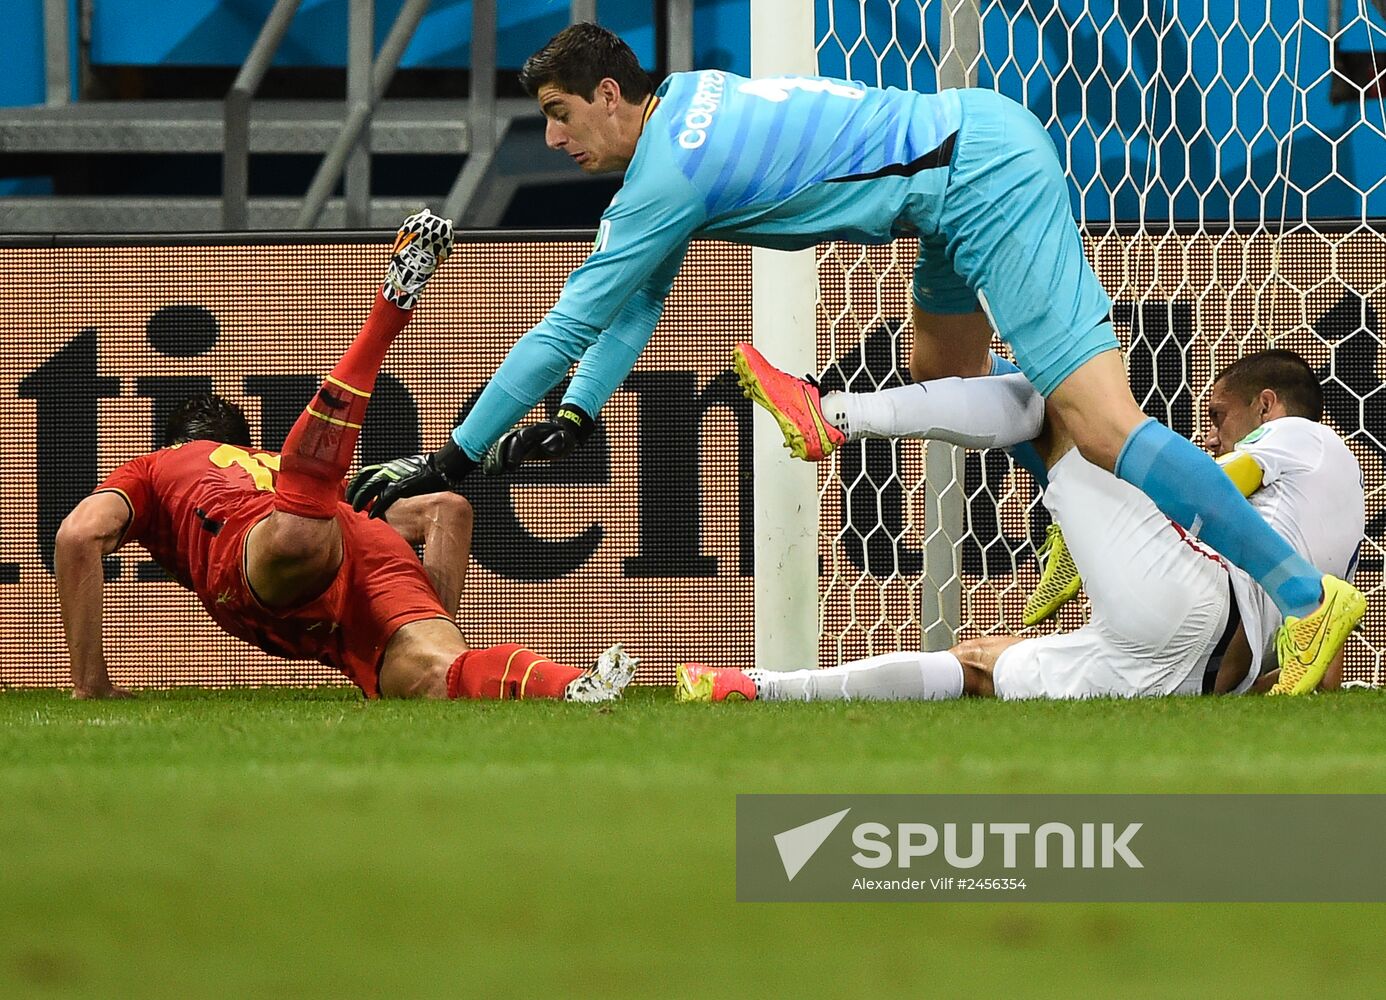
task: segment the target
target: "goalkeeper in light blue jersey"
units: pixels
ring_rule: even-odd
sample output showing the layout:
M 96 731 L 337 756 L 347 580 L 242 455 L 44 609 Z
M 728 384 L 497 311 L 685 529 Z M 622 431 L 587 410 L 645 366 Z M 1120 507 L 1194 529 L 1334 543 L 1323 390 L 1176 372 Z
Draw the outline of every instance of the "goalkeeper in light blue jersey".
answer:
M 880 245 L 902 236 L 918 238 L 910 369 L 913 379 L 999 374 L 1009 364 L 988 353 L 993 328 L 1013 348 L 1019 368 L 1045 398 L 1048 417 L 1067 431 L 1084 457 L 1140 488 L 1173 520 L 1189 528 L 1259 582 L 1287 617 L 1281 667 L 1321 675 L 1365 610 L 1365 600 L 1351 584 L 1321 575 L 1258 515 L 1206 454 L 1141 411 L 1131 393 L 1109 313 L 1111 303 L 1084 256 L 1056 150 L 1042 126 L 1025 108 L 990 90 L 953 90 L 930 95 L 813 76 L 752 80 L 717 71 L 672 74 L 656 91 L 623 40 L 594 24 L 578 24 L 562 31 L 526 62 L 520 80 L 544 110 L 547 144 L 593 174 L 624 171 L 624 183 L 602 217 L 592 254 L 570 277 L 553 309 L 516 343 L 466 418 L 439 451 L 366 468 L 350 485 L 349 500 L 379 516 L 396 498 L 454 487 L 481 462 L 511 470 L 527 459 L 564 457 L 591 432 L 596 414 L 628 374 L 650 338 L 691 239 L 708 238 L 794 250 L 834 239 Z M 576 371 L 554 419 L 511 430 L 575 365 Z

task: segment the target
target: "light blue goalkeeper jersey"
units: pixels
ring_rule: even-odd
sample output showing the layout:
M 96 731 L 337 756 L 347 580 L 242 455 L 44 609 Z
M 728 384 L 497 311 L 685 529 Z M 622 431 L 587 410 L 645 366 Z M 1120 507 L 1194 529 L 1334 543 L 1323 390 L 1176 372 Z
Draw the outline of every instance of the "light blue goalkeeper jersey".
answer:
M 936 233 L 952 144 L 962 118 L 958 91 L 926 94 L 816 77 L 791 77 L 751 80 L 715 70 L 671 75 L 658 91 L 622 186 L 601 219 L 594 251 L 570 276 L 555 307 L 515 345 L 453 438 L 475 460 L 579 363 L 565 399 L 594 416 L 628 374 L 651 335 L 691 238 L 709 238 L 779 249 L 799 249 L 835 239 L 877 245 L 904 235 L 932 235 Z

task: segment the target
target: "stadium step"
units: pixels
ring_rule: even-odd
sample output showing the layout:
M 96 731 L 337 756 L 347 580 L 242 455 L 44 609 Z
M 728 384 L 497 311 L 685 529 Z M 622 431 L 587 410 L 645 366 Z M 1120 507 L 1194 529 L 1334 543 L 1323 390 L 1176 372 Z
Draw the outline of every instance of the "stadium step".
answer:
M 83 232 L 87 233 L 211 232 L 221 230 L 222 206 L 220 198 L 133 197 L 68 197 L 22 197 L 0 198 L 0 232 L 23 233 Z M 292 230 L 301 205 L 301 198 L 265 198 L 250 200 L 249 219 L 251 230 Z M 426 198 L 373 198 L 371 204 L 369 228 L 394 229 L 404 217 L 419 209 Z M 318 228 L 345 229 L 344 199 L 334 198 L 326 203 Z
M 85 161 L 86 157 L 128 154 L 168 157 L 183 154 L 221 154 L 224 144 L 224 105 L 218 101 L 83 102 L 61 107 L 0 108 L 0 152 L 42 156 L 48 165 Z M 158 189 L 99 197 L 80 194 L 0 197 L 0 232 L 196 232 L 222 229 L 221 201 L 212 197 L 160 197 Z M 579 168 L 545 149 L 544 120 L 531 99 L 507 98 L 496 101 L 498 147 L 478 161 L 479 169 L 464 176 L 453 212 L 459 222 L 470 226 L 496 226 L 521 186 L 572 183 L 589 179 Z M 476 129 L 470 119 L 474 109 L 466 99 L 393 99 L 378 106 L 370 131 L 371 153 L 470 156 Z M 347 112 L 345 102 L 333 100 L 300 101 L 269 99 L 253 103 L 250 124 L 250 151 L 255 154 L 322 155 L 335 143 Z M 268 195 L 250 202 L 250 230 L 294 229 L 299 201 Z M 391 228 L 426 201 L 436 210 L 444 208 L 442 193 L 430 198 L 373 198 L 370 227 Z M 346 220 L 341 199 L 327 205 L 315 228 L 342 228 Z
M 58 154 L 81 153 L 220 153 L 224 145 L 224 104 L 218 101 L 90 101 L 55 107 L 0 108 L 0 149 L 8 153 Z M 470 150 L 471 129 L 466 100 L 409 99 L 385 101 L 377 109 L 369 134 L 373 153 L 459 154 Z M 323 153 L 332 145 L 346 116 L 345 101 L 263 100 L 252 103 L 249 140 L 252 153 Z M 500 114 L 536 115 L 532 101 L 516 99 L 497 102 Z

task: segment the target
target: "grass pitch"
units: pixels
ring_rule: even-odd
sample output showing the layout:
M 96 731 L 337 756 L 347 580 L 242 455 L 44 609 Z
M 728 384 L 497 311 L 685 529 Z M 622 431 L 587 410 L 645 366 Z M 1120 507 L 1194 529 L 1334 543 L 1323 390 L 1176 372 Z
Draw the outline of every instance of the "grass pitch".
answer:
M 1386 906 L 975 904 L 752 905 L 734 902 L 734 797 L 737 792 L 1386 792 L 1386 693 L 1353 692 L 1297 701 L 1184 699 L 1140 702 L 677 706 L 665 691 L 638 690 L 611 710 L 551 703 L 363 703 L 349 691 L 151 692 L 130 703 L 75 703 L 56 691 L 0 694 L 0 996 L 336 997 L 585 996 L 730 997 L 1080 995 L 1364 995 L 1380 991 L 1379 937 Z M 1334 848 L 1328 843 L 1287 848 L 1296 863 Z

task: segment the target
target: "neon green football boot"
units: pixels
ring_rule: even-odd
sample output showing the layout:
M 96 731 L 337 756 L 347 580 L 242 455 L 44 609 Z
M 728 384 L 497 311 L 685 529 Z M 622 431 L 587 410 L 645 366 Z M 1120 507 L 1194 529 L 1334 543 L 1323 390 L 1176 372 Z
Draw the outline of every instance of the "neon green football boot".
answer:
M 1045 541 L 1037 553 L 1041 576 L 1037 587 L 1027 600 L 1023 615 L 1023 623 L 1027 626 L 1034 626 L 1046 620 L 1077 595 L 1082 585 L 1082 580 L 1058 524 L 1052 522 L 1046 529 Z
M 1269 692 L 1273 695 L 1305 695 L 1314 691 L 1347 638 L 1366 611 L 1366 598 L 1355 586 L 1331 575 L 1324 575 L 1323 584 L 1324 599 L 1315 611 L 1301 618 L 1288 615 L 1276 635 L 1276 645 L 1280 668 L 1279 679 Z

